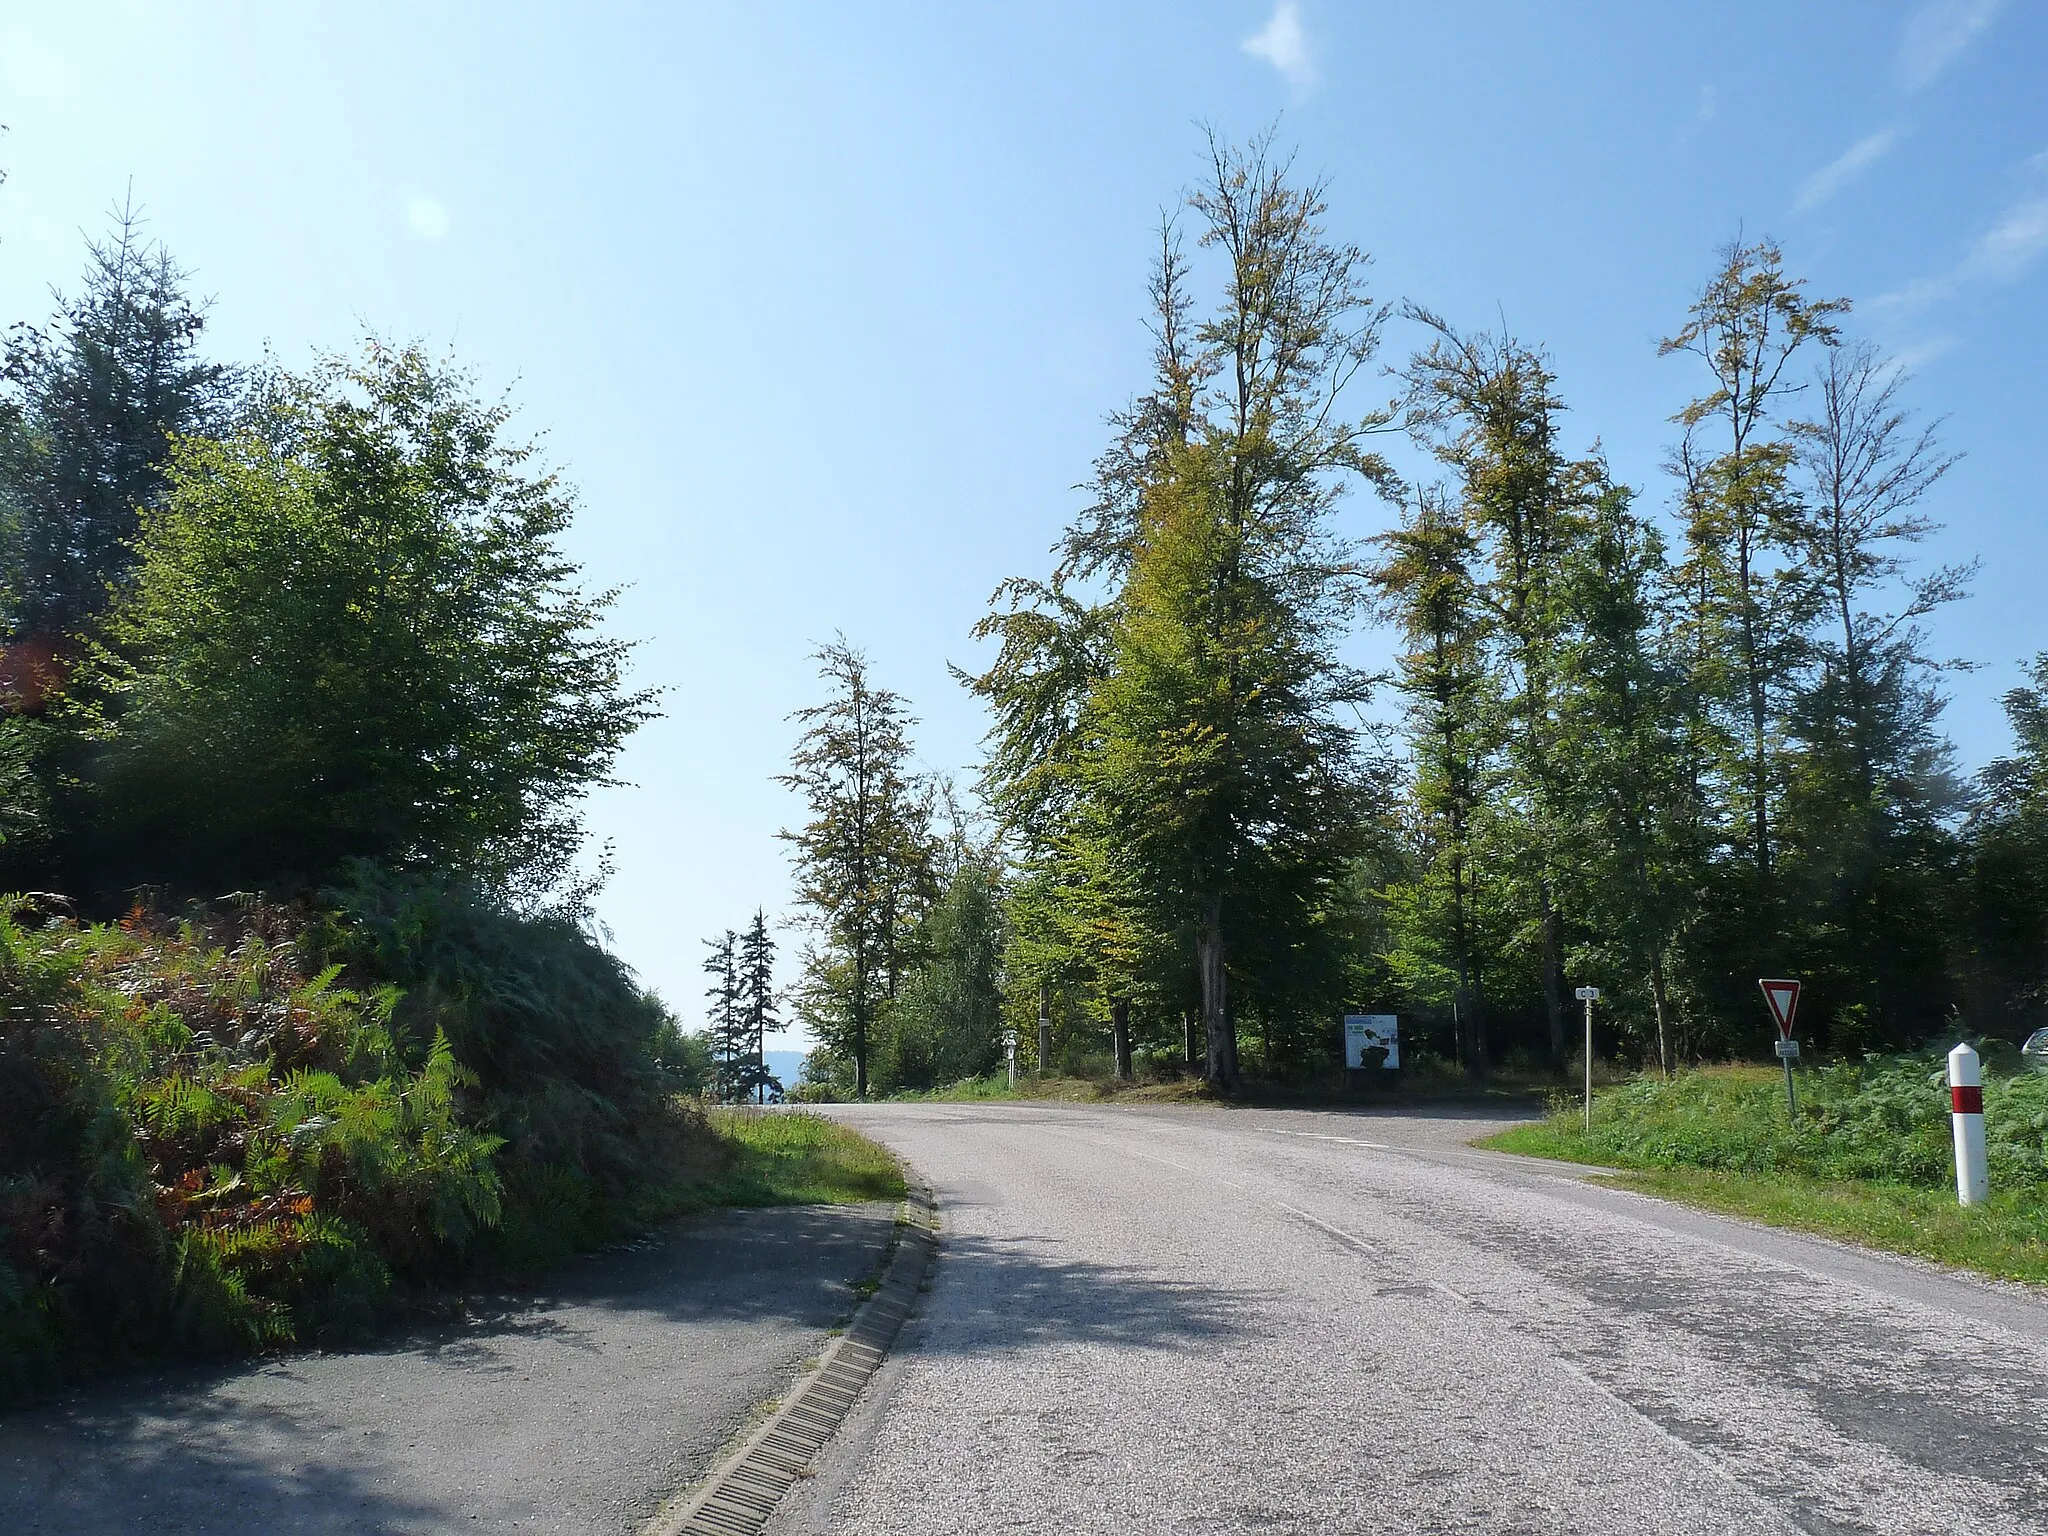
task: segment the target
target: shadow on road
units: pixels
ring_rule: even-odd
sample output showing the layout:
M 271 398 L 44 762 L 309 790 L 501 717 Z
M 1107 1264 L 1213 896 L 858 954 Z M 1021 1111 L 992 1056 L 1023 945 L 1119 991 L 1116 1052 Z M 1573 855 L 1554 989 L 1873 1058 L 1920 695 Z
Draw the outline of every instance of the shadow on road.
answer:
M 752 1403 L 780 1387 L 792 1362 L 855 1306 L 853 1283 L 877 1270 L 893 1228 L 893 1205 L 736 1210 L 681 1223 L 631 1245 L 564 1264 L 536 1290 L 470 1295 L 464 1318 L 404 1327 L 359 1350 L 125 1374 L 95 1382 L 46 1405 L 0 1415 L 0 1532 L 87 1534 L 110 1530 L 195 1533 L 537 1531 L 619 1528 L 724 1441 Z
M 103 1400 L 12 1425 L 0 1440 L 0 1508 L 9 1531 L 44 1532 L 244 1530 L 285 1523 L 295 1532 L 327 1534 L 412 1530 L 437 1524 L 447 1515 L 439 1500 L 422 1500 L 392 1486 L 376 1444 L 349 1445 L 336 1433 L 330 1413 L 193 1394 L 184 1384 L 167 1384 L 118 1404 Z M 247 1453 L 251 1438 L 319 1447 L 319 1456 L 295 1465 Z
M 931 1353 L 973 1354 L 1061 1342 L 1170 1350 L 1208 1344 L 1244 1342 L 1267 1336 L 1251 1319 L 1268 1310 L 1260 1291 L 1162 1278 L 1155 1272 L 1132 1267 L 1046 1257 L 1034 1244 L 969 1236 L 952 1236 L 945 1240 L 935 1285 L 945 1288 L 944 1324 L 925 1330 L 918 1348 Z

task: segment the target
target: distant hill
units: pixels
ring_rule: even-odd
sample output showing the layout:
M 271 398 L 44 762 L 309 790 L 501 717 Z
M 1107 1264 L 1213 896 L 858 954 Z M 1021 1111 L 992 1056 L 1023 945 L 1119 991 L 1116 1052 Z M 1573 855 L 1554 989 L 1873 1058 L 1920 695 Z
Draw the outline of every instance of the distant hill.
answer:
M 805 1052 L 785 1050 L 779 1051 L 771 1050 L 763 1053 L 764 1062 L 767 1068 L 782 1084 L 785 1090 L 793 1089 L 799 1081 Z

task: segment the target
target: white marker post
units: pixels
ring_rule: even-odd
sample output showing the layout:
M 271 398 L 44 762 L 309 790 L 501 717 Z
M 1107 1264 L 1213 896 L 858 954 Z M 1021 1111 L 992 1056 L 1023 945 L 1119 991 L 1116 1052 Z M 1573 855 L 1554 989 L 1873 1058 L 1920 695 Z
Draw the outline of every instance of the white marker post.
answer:
M 1575 990 L 1575 997 L 1584 1003 L 1585 1045 L 1585 1128 L 1589 1135 L 1591 1130 L 1592 1116 L 1593 1004 L 1600 998 L 1600 989 L 1593 986 L 1581 986 Z
M 1017 1035 L 1014 1027 L 1005 1031 L 1005 1040 L 1008 1068 L 1008 1086 L 1013 1092 L 1016 1088 L 1017 1074 Z
M 1948 1054 L 1948 1076 L 1951 1094 L 1953 1138 L 1958 1198 L 1962 1206 L 1981 1204 L 1988 1198 L 1988 1168 L 1986 1151 L 1980 1057 L 1971 1046 L 1963 1042 Z

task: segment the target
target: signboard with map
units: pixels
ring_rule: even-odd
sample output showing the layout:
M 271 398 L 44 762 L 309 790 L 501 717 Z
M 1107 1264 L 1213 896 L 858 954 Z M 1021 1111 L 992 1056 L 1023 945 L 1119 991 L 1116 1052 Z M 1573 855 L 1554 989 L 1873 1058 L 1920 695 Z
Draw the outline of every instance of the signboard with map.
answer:
M 1346 1015 L 1344 1020 L 1346 1068 L 1353 1070 L 1377 1068 L 1399 1070 L 1398 1015 Z

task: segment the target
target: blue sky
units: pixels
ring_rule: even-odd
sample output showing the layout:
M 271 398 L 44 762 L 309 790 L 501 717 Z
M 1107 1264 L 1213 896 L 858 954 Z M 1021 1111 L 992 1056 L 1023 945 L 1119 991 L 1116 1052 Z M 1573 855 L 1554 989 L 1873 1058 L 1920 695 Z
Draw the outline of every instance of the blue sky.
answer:
M 506 386 L 583 495 L 574 547 L 596 582 L 630 584 L 616 615 L 669 713 L 639 737 L 591 817 L 619 864 L 600 910 L 628 961 L 694 1019 L 702 936 L 787 901 L 787 866 L 774 835 L 796 812 L 773 778 L 792 739 L 786 716 L 815 696 L 808 650 L 842 630 L 916 706 L 928 765 L 968 770 L 982 722 L 945 667 L 975 660 L 967 632 L 1002 576 L 1041 571 L 1112 411 L 1144 380 L 1143 286 L 1154 219 L 1198 170 L 1203 120 L 1236 137 L 1270 123 L 1331 186 L 1331 226 L 1374 253 L 1377 290 L 1550 348 L 1579 446 L 1600 440 L 1618 473 L 1661 507 L 1670 417 L 1699 381 L 1655 350 L 1734 231 L 1775 235 L 1815 292 L 1855 298 L 1852 326 L 1912 364 L 1914 398 L 1965 456 L 1930 503 L 1948 527 L 1935 559 L 1984 558 L 1974 597 L 1934 623 L 1935 649 L 1983 664 L 1955 681 L 1950 730 L 1971 767 L 2005 747 L 1998 697 L 2047 638 L 2040 465 L 2048 363 L 2048 8 L 2031 0 L 1680 4 L 1280 3 L 773 5 L 49 5 L 0 2 L 0 319 L 39 318 L 126 186 L 214 304 L 210 344 L 224 357 L 302 359 L 374 331 L 452 349 L 492 391 Z M 1344 516 L 1361 537 L 1385 525 L 1386 509 L 1360 496 Z M 1387 362 L 1416 340 L 1391 326 Z

